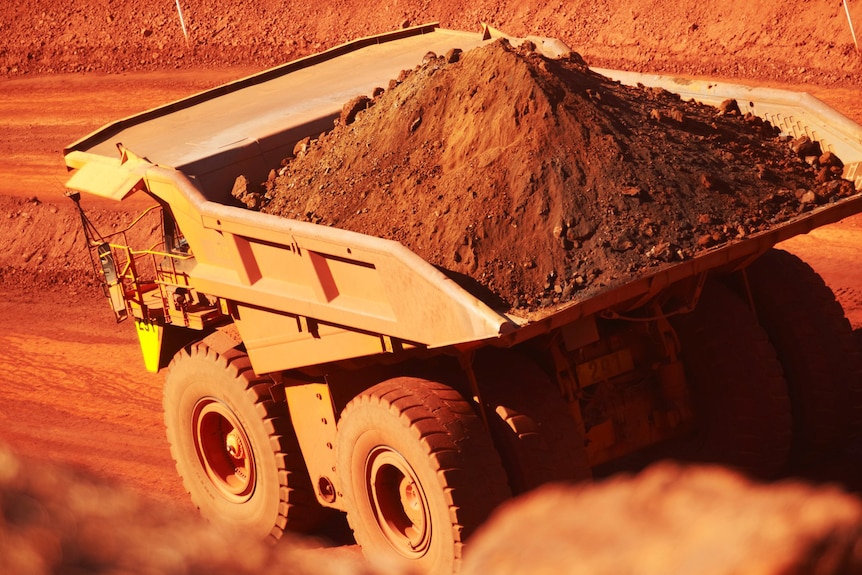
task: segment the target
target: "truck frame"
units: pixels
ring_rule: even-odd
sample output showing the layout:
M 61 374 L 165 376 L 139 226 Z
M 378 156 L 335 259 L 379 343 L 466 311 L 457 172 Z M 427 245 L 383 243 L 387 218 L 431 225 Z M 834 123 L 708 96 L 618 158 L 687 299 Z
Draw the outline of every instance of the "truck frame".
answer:
M 135 322 L 147 370 L 165 370 L 164 410 L 170 449 L 186 488 L 203 515 L 276 540 L 285 530 L 312 531 L 334 511 L 344 512 L 364 553 L 434 574 L 457 571 L 465 540 L 501 501 L 547 482 L 584 480 L 627 462 L 660 454 L 721 463 L 766 476 L 840 448 L 862 423 L 862 365 L 849 324 L 832 292 L 808 265 L 775 244 L 862 211 L 862 193 L 813 209 L 765 231 L 700 252 L 695 258 L 657 268 L 622 285 L 524 318 L 501 311 L 401 245 L 393 241 L 238 208 L 229 192 L 240 174 L 256 185 L 304 138 L 330 129 L 343 104 L 417 65 L 426 54 L 472 49 L 501 35 L 487 26 L 479 33 L 454 32 L 431 24 L 364 38 L 107 125 L 64 149 L 70 196 L 80 208 L 81 192 L 120 201 L 137 191 L 153 198 L 152 206 L 123 231 L 102 236 L 80 209 L 90 254 L 116 318 Z M 599 69 L 622 82 L 656 86 L 712 104 L 729 97 L 794 137 L 807 135 L 845 160 L 845 176 L 862 189 L 862 128 L 806 94 Z M 550 57 L 567 52 L 557 40 L 529 39 Z M 140 228 L 160 230 L 153 239 Z

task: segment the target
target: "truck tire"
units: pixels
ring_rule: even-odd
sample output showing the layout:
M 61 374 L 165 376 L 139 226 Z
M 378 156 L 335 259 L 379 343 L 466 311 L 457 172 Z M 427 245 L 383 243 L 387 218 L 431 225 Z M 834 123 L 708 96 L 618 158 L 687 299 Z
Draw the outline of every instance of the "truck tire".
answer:
M 488 417 L 491 434 L 504 465 L 513 495 L 521 494 L 549 482 L 585 480 L 591 478 L 583 435 L 569 411 L 567 405 L 558 388 L 542 370 L 527 359 L 509 350 L 492 350 L 479 355 L 474 366 Z
M 862 361 L 851 327 L 833 292 L 810 266 L 796 256 L 783 250 L 773 249 L 754 262 L 747 270 L 750 288 L 760 322 L 768 334 L 783 367 L 789 386 L 794 424 L 793 459 L 800 462 L 810 462 L 843 449 L 851 433 L 858 432 L 862 419 Z
M 510 496 L 504 471 L 487 432 L 472 407 L 459 392 L 448 385 L 412 377 L 399 377 L 376 385 L 351 400 L 343 411 L 338 426 L 336 446 L 337 469 L 348 521 L 358 544 L 369 559 L 393 565 L 394 570 L 427 573 L 452 573 L 460 563 L 464 542 L 497 505 Z
M 697 306 L 693 312 L 672 318 L 672 323 L 681 341 L 682 357 L 690 384 L 698 425 L 698 450 L 695 459 L 725 464 L 758 476 L 772 476 L 784 469 L 790 452 L 792 423 L 788 390 L 779 362 L 764 330 L 758 325 L 752 312 L 742 300 L 728 288 L 717 282 L 707 282 Z
M 267 381 L 255 374 L 246 355 L 235 349 L 221 355 L 200 342 L 177 353 L 168 367 L 164 391 L 165 422 L 172 455 L 185 487 L 203 516 L 209 520 L 228 523 L 260 537 L 278 539 L 286 528 L 295 531 L 307 531 L 318 526 L 327 511 L 317 503 L 291 424 L 286 404 L 273 401 Z

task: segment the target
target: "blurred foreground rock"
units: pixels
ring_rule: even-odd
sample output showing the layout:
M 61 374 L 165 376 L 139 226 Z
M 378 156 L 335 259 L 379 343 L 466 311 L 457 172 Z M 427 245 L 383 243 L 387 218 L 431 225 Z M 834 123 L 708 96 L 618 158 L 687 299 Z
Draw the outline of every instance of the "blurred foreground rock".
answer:
M 723 469 L 659 464 L 635 477 L 622 476 L 600 483 L 577 486 L 549 485 L 503 506 L 471 540 L 462 571 L 464 575 L 546 574 L 769 575 L 862 573 L 862 501 L 834 488 L 816 488 L 797 483 L 757 485 Z M 344 575 L 382 573 L 397 575 L 392 569 L 371 570 L 355 548 L 324 549 L 319 542 L 287 536 L 274 546 L 167 508 L 137 494 L 96 480 L 84 473 L 21 457 L 0 445 L 0 573 L 7 575 L 87 574 L 220 575 L 272 574 L 311 575 Z
M 104 575 L 239 575 L 269 573 L 300 575 L 355 575 L 372 573 L 356 551 L 322 549 L 320 543 L 309 539 L 300 540 L 287 536 L 274 546 L 236 532 L 205 523 L 196 516 L 176 512 L 127 490 L 98 481 L 84 473 L 21 457 L 0 445 L 0 575 L 45 575 L 49 574 Z
M 728 575 L 732 574 L 767 575 L 862 573 L 862 504 L 858 499 L 835 488 L 817 488 L 792 481 L 760 486 L 724 469 L 657 464 L 635 477 L 618 477 L 599 484 L 579 486 L 547 486 L 501 508 L 473 538 L 466 554 L 464 575 L 528 573 L 532 575 L 558 574 Z

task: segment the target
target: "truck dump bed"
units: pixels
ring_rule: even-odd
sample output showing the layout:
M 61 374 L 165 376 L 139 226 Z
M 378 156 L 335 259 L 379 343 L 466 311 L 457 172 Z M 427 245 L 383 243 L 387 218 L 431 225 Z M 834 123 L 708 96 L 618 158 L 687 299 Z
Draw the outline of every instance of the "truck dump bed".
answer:
M 603 310 L 626 311 L 675 282 L 714 269 L 744 265 L 780 241 L 862 211 L 862 193 L 813 210 L 766 231 L 707 250 L 691 260 L 670 264 L 585 299 L 527 317 L 515 317 L 491 308 L 481 297 L 467 292 L 446 275 L 396 242 L 333 228 L 278 217 L 228 205 L 235 177 L 242 175 L 259 182 L 290 153 L 296 141 L 328 129 L 346 101 L 388 84 L 403 69 L 413 69 L 429 51 L 440 55 L 454 48 L 468 50 L 491 38 L 487 32 L 474 34 L 446 31 L 431 25 L 360 40 L 111 124 L 66 148 L 66 166 L 76 170 L 67 187 L 119 200 L 135 190 L 146 190 L 169 206 L 194 255 L 194 267 L 186 271 L 192 288 L 234 302 L 238 327 L 255 368 L 260 373 L 390 351 L 405 346 L 436 348 L 448 346 L 511 345 Z M 795 136 L 806 133 L 843 158 L 846 177 L 856 179 L 857 190 L 862 186 L 862 128 L 809 96 L 774 90 L 601 71 L 604 75 L 663 88 L 710 102 L 730 97 Z M 133 153 L 116 159 L 118 142 Z
M 235 179 L 241 173 L 254 184 L 265 180 L 270 170 L 291 154 L 295 143 L 305 137 L 331 129 L 344 104 L 357 95 L 370 95 L 375 88 L 384 87 L 403 70 L 415 68 L 429 51 L 441 55 L 453 48 L 468 50 L 483 42 L 483 35 L 444 30 L 430 25 L 355 41 L 266 71 L 108 125 L 69 146 L 63 153 L 73 158 L 76 151 L 115 158 L 117 142 L 153 163 L 172 167 L 195 179 L 208 200 L 226 202 Z

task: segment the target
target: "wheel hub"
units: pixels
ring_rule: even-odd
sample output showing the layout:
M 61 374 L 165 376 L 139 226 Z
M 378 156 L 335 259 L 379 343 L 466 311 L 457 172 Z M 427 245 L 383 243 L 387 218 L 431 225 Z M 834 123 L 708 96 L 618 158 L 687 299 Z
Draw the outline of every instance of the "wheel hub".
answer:
M 192 420 L 195 448 L 204 474 L 216 489 L 229 501 L 239 503 L 247 501 L 253 493 L 255 485 L 255 462 L 248 438 L 238 419 L 231 409 L 221 402 L 213 398 L 203 398 L 195 407 Z
M 234 459 L 243 459 L 245 451 L 243 445 L 239 432 L 235 429 L 228 433 L 225 442 L 225 447 L 228 454 Z
M 385 445 L 376 449 L 369 454 L 366 467 L 366 484 L 372 509 L 379 528 L 389 543 L 402 555 L 414 559 L 424 555 L 429 549 L 432 534 L 430 516 L 430 507 L 420 483 L 413 469 L 401 454 Z

